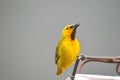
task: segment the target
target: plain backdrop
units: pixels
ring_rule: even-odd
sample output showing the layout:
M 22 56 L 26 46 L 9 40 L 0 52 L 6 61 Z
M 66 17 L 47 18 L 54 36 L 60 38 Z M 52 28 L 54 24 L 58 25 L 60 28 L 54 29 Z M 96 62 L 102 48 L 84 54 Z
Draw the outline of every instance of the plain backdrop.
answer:
M 58 41 L 61 34 L 61 31 L 64 26 L 68 24 L 73 24 L 78 23 L 82 24 L 80 26 L 77 30 L 77 37 L 81 44 L 81 53 L 86 55 L 95 56 L 120 56 L 120 0 L 0 0 L 0 80 L 63 80 L 68 77 L 67 73 L 65 71 L 62 75 L 58 77 L 55 75 L 56 71 L 56 67 L 54 63 L 54 59 L 55 49 Z M 81 73 L 86 74 L 95 74 L 117 76 L 119 75 L 115 72 L 115 65 L 113 64 L 97 63 L 88 63 L 83 68 Z M 73 67 L 73 65 L 68 69 L 70 73 L 72 73 Z

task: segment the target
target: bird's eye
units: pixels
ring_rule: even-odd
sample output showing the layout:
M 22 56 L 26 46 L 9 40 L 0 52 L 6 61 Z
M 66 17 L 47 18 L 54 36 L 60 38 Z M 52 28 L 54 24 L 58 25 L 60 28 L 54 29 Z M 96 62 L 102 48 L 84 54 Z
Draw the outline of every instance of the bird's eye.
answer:
M 68 27 L 67 27 L 66 30 L 70 28 Z
M 70 29 L 74 28 L 72 27 L 74 26 L 70 26 Z

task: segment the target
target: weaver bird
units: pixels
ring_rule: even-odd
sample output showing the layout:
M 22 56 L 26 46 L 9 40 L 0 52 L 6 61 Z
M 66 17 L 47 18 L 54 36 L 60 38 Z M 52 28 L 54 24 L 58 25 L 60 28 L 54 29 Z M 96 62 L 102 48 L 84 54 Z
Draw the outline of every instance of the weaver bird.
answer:
M 55 59 L 54 57 L 55 63 L 57 66 L 56 76 L 57 75 L 59 75 L 73 63 L 77 57 L 80 49 L 80 46 L 78 40 L 76 38 L 76 31 L 77 27 L 81 24 L 78 23 L 74 25 L 66 25 L 62 31 L 62 33 L 59 41 L 56 48 Z

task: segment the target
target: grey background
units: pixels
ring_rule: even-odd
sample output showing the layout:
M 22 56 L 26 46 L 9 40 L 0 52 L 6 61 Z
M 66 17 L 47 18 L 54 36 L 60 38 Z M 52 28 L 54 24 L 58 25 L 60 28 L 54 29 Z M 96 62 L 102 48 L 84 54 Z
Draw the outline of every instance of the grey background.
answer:
M 81 52 L 82 54 L 100 56 L 120 56 L 120 35 L 120 0 L 50 0 L 14 0 L 0 0 L 0 80 L 55 80 L 63 80 L 68 76 L 65 71 L 60 77 L 56 77 L 55 73 L 56 69 L 54 62 L 54 60 L 55 48 L 61 34 L 61 31 L 64 26 L 68 24 L 74 24 L 78 22 L 82 25 L 77 29 L 77 37 L 79 40 L 81 44 Z M 118 75 L 115 71 L 115 65 L 111 64 L 97 63 L 90 63 L 86 64 L 81 73 L 87 74 L 91 74 L 114 75 L 118 76 Z M 72 72 L 73 66 L 73 65 L 69 68 L 69 72 Z

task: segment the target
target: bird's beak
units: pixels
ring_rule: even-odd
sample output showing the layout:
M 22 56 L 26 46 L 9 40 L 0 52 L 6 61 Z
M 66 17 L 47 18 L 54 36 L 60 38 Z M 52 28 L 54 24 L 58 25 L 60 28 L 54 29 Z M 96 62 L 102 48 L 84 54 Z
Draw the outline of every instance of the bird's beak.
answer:
M 80 27 L 80 24 L 78 23 L 70 27 L 74 30 L 76 30 L 79 25 Z
M 72 26 L 71 25 L 71 29 L 73 29 L 71 36 L 71 39 L 74 40 L 75 39 L 76 31 L 77 27 L 81 24 L 78 23 L 76 24 Z

